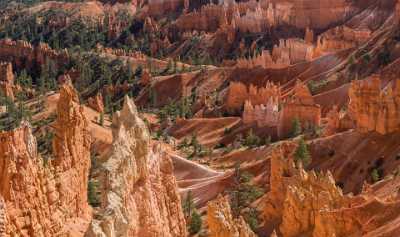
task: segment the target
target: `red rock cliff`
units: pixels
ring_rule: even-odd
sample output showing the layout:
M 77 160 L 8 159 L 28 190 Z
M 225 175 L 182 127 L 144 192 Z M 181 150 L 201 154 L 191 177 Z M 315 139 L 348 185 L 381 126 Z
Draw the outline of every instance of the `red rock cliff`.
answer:
M 6 236 L 82 236 L 90 218 L 90 209 L 87 203 L 87 180 L 90 163 L 90 155 L 89 151 L 90 139 L 87 129 L 87 122 L 78 103 L 77 96 L 71 84 L 67 83 L 61 89 L 55 129 L 54 149 L 55 153 L 54 166 L 51 161 L 45 166 L 38 153 L 36 140 L 31 131 L 29 124 L 23 122 L 20 127 L 12 131 L 0 133 L 0 195 L 4 200 L 3 208 L 0 207 L 0 211 L 5 217 L 0 223 Z
M 61 88 L 59 101 L 57 105 L 57 119 L 55 123 L 55 137 L 53 141 L 53 147 L 55 158 L 54 163 L 60 182 L 59 188 L 60 196 L 60 201 L 68 205 L 66 207 L 71 216 L 80 216 L 88 215 L 87 191 L 89 168 L 90 170 L 90 149 L 91 139 L 88 127 L 88 121 L 83 113 L 83 106 L 80 105 L 78 95 L 76 91 L 73 87 L 71 81 L 68 80 Z
M 351 118 L 356 121 L 357 129 L 362 132 L 376 131 L 377 132 L 383 134 L 391 133 L 400 129 L 400 80 L 394 80 L 394 86 L 390 85 L 384 90 L 381 90 L 381 84 L 379 76 L 373 76 L 369 81 L 369 79 L 361 81 L 353 81 L 350 89 L 349 90 L 350 103 L 348 112 Z

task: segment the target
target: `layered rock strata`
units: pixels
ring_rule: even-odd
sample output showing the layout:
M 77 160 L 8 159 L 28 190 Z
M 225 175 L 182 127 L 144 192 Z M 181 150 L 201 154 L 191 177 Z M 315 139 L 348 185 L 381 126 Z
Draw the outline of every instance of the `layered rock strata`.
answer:
M 87 178 L 90 165 L 90 136 L 87 130 L 87 121 L 82 112 L 82 107 L 78 104 L 77 95 L 71 84 L 67 83 L 61 88 L 60 97 L 57 109 L 57 115 L 55 137 L 53 141 L 54 159 L 45 163 L 38 154 L 36 140 L 28 123 L 23 122 L 20 127 L 12 131 L 0 133 L 0 198 L 5 201 L 0 205 L 0 228 L 4 236 L 58 236 L 62 235 L 73 236 L 82 236 L 90 217 L 90 209 L 87 203 Z
M 361 81 L 353 81 L 349 90 L 349 94 L 350 100 L 348 112 L 350 117 L 356 122 L 356 126 L 359 131 L 364 132 L 376 131 L 381 134 L 386 134 L 394 132 L 400 129 L 400 80 L 396 80 L 385 89 L 381 90 L 381 82 L 379 76 L 373 76 L 372 78 Z
M 251 85 L 248 87 L 244 84 L 240 82 L 231 82 L 227 90 L 227 93 L 225 99 L 225 106 L 228 111 L 241 111 L 246 101 L 249 101 L 253 106 L 258 105 L 267 104 L 269 100 L 276 101 L 280 101 L 280 96 L 281 94 L 279 86 L 273 84 L 268 82 L 265 87 L 261 87 L 259 88 L 253 85 Z
M 313 59 L 314 51 L 314 46 L 300 39 L 292 38 L 291 39 L 281 40 L 280 41 L 279 45 L 275 45 L 271 53 L 266 50 L 262 50 L 261 54 L 249 59 L 238 59 L 236 66 L 242 68 L 250 68 L 260 66 L 264 68 L 276 69 L 280 69 L 285 68 L 293 64 L 301 62 L 311 61 Z
M 294 92 L 293 96 L 289 98 L 284 102 L 282 106 L 282 110 L 280 111 L 278 129 L 278 137 L 284 138 L 290 136 L 293 131 L 293 125 L 295 120 L 298 120 L 303 129 L 311 129 L 320 126 L 321 120 L 321 107 L 315 103 L 313 98 L 309 90 L 306 85 L 299 81 L 297 81 L 294 88 Z
M 330 172 L 323 172 L 305 171 L 301 165 L 295 165 L 293 161 L 293 153 L 296 146 L 292 143 L 282 143 L 274 149 L 270 155 L 271 162 L 270 183 L 270 191 L 258 202 L 263 211 L 262 216 L 266 233 L 272 233 L 276 229 L 276 235 L 284 237 L 309 236 L 317 237 L 322 236 L 336 236 L 340 237 L 351 236 L 397 236 L 399 228 L 395 226 L 383 227 L 384 223 L 393 223 L 400 215 L 397 211 L 390 211 L 400 206 L 399 193 L 388 194 L 397 189 L 398 178 L 388 179 L 372 186 L 367 184 L 359 196 L 343 195 L 341 189 L 336 184 Z
M 169 156 L 156 145 L 152 146 L 150 142 L 150 135 L 144 122 L 140 119 L 135 104 L 126 96 L 123 109 L 114 115 L 112 128 L 113 136 L 113 143 L 109 152 L 102 158 L 100 182 L 102 191 L 101 206 L 86 235 L 91 236 L 149 236 L 182 237 L 186 236 L 186 226 L 176 182 L 173 172 L 172 162 Z
M 67 51 L 68 50 L 58 51 L 51 49 L 49 45 L 42 43 L 36 46 L 32 45 L 28 42 L 20 40 L 16 41 L 12 41 L 11 39 L 2 39 L 0 42 L 0 60 L 12 62 L 18 68 L 33 68 L 39 65 L 45 65 L 48 60 L 52 60 L 56 66 L 61 66 L 67 64 L 69 61 L 69 55 Z
M 253 106 L 250 101 L 246 101 L 244 105 L 244 110 L 242 115 L 243 123 L 246 124 L 256 123 L 258 127 L 268 126 L 272 127 L 276 127 L 278 122 L 279 116 L 279 110 L 278 112 L 279 106 L 278 101 L 273 99 L 270 99 L 267 103 L 266 105 L 260 104 L 262 105 L 257 105 Z

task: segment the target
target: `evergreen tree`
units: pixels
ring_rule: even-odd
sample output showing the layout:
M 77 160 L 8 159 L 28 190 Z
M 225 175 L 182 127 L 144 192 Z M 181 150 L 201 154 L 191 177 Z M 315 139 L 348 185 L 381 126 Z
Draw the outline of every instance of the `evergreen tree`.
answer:
M 248 134 L 246 138 L 245 139 L 244 143 L 246 143 L 243 145 L 250 147 L 255 147 L 259 145 L 260 145 L 261 141 L 259 137 L 255 135 L 252 129 L 251 129 Z
M 201 230 L 202 224 L 202 220 L 200 214 L 196 211 L 198 210 L 194 210 L 191 216 L 191 218 L 189 224 L 189 233 L 193 235 L 197 233 Z
M 298 146 L 296 150 L 294 156 L 295 154 L 295 161 L 298 162 L 302 162 L 305 167 L 307 167 L 311 162 L 311 160 L 309 152 L 306 144 L 303 138 L 302 137 L 299 141 Z
M 98 197 L 97 190 L 97 183 L 93 182 L 95 181 L 90 180 L 88 184 L 88 200 L 89 204 L 93 207 L 98 207 L 100 204 L 99 195 Z
M 187 194 L 183 204 L 183 211 L 185 215 L 185 218 L 188 219 L 192 216 L 192 213 L 195 208 L 195 205 L 193 199 L 192 191 L 190 189 L 189 192 Z
M 295 118 L 292 122 L 292 137 L 295 137 L 301 134 L 302 132 L 301 123 L 299 119 L 297 118 Z
M 242 172 L 240 168 L 240 164 L 236 162 L 235 166 L 233 180 L 233 188 L 229 191 L 230 199 L 230 204 L 232 213 L 235 217 L 239 216 L 241 210 L 247 207 L 258 198 L 263 194 L 261 189 L 251 184 L 252 175 L 246 172 Z
M 102 111 L 100 114 L 99 123 L 102 127 L 104 124 L 104 114 Z

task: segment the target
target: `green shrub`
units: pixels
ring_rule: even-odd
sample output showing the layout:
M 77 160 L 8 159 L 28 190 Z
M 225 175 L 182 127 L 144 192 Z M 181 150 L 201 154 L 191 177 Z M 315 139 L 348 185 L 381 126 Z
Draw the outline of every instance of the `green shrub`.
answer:
M 296 137 L 302 133 L 302 128 L 300 120 L 297 118 L 295 118 L 292 122 L 292 137 Z
M 250 147 L 255 147 L 261 144 L 261 140 L 258 136 L 253 133 L 253 130 L 250 130 L 247 136 L 244 141 L 244 145 Z
M 193 235 L 197 233 L 201 230 L 202 224 L 202 220 L 200 214 L 196 211 L 198 210 L 194 210 L 192 213 L 189 225 L 189 233 Z
M 302 162 L 305 168 L 306 167 L 311 163 L 311 160 L 309 152 L 306 144 L 304 140 L 301 138 L 299 141 L 298 146 L 295 152 L 295 161 L 298 162 Z
M 381 179 L 380 175 L 378 171 L 378 169 L 374 168 L 371 172 L 371 178 L 374 183 L 379 181 Z
M 96 182 L 92 180 L 90 180 L 88 184 L 88 200 L 89 204 L 93 207 L 98 207 L 100 204 L 100 200 L 99 196 L 97 192 L 97 189 L 98 187 Z

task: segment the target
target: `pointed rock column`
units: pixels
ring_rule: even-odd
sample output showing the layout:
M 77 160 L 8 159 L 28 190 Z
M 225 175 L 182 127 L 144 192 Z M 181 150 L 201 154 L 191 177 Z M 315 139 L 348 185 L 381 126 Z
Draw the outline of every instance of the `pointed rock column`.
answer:
M 170 158 L 159 148 L 151 147 L 149 130 L 139 116 L 136 106 L 129 97 L 125 97 L 123 108 L 114 114 L 112 127 L 113 143 L 109 153 L 102 157 L 101 171 L 99 181 L 102 190 L 101 207 L 85 236 L 119 236 L 142 237 L 183 237 L 187 235 L 185 221 L 177 188 L 177 184 L 173 172 L 173 166 Z

